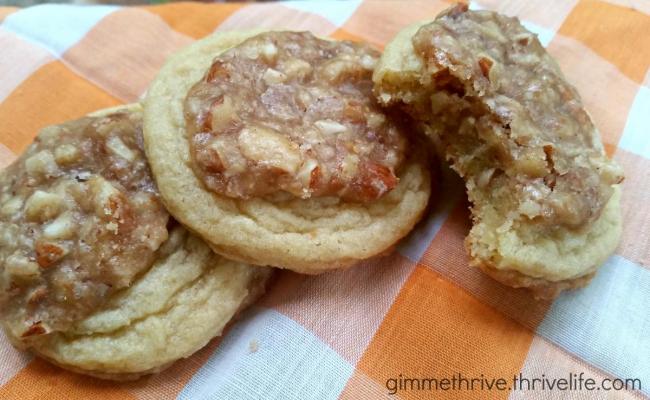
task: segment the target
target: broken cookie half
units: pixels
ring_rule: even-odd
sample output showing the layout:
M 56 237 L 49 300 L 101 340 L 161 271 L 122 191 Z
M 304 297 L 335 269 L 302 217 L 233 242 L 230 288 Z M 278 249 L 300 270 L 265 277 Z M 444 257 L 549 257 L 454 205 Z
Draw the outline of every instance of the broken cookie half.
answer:
M 454 169 L 465 181 L 472 212 L 473 226 L 466 240 L 466 246 L 472 263 L 499 281 L 514 287 L 528 287 L 539 297 L 553 298 L 562 290 L 585 285 L 618 244 L 621 232 L 620 189 L 618 185 L 623 179 L 622 169 L 606 156 L 598 133 L 575 88 L 567 82 L 558 65 L 544 49 L 535 35 L 524 28 L 518 20 L 488 11 L 469 11 L 465 5 L 457 5 L 443 12 L 432 22 L 419 23 L 406 28 L 388 45 L 374 73 L 375 93 L 382 104 L 399 106 L 408 112 L 437 141 Z

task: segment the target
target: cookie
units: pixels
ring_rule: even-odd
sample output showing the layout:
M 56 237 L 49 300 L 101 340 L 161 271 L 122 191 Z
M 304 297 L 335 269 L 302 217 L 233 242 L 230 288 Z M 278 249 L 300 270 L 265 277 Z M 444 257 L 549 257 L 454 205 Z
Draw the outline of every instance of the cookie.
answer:
M 0 175 L 0 253 L 1 323 L 10 340 L 19 348 L 27 349 L 68 369 L 109 379 L 130 379 L 162 369 L 177 359 L 189 356 L 218 334 L 237 312 L 261 293 L 269 270 L 226 260 L 212 252 L 206 244 L 170 219 L 161 202 L 144 155 L 142 135 L 142 109 L 138 104 L 102 111 L 80 119 L 45 128 L 21 156 Z
M 229 258 L 260 265 L 269 265 L 306 273 L 316 273 L 347 266 L 384 252 L 409 232 L 422 215 L 430 195 L 430 178 L 424 161 L 413 156 L 401 117 L 388 116 L 373 99 L 371 75 L 378 53 L 364 45 L 318 39 L 307 33 L 285 32 L 223 32 L 200 40 L 170 58 L 150 87 L 145 102 L 144 125 L 145 149 L 163 200 L 172 215 L 208 242 L 215 251 Z
M 530 287 L 539 297 L 553 297 L 564 289 L 584 285 L 616 247 L 621 234 L 620 191 L 618 185 L 623 179 L 622 169 L 606 156 L 598 133 L 575 88 L 567 82 L 558 65 L 544 49 L 535 35 L 525 29 L 518 20 L 488 11 L 469 11 L 465 5 L 458 5 L 443 12 L 434 21 L 415 24 L 403 30 L 387 46 L 373 77 L 376 95 L 382 104 L 400 106 L 422 125 L 428 134 L 440 141 L 446 158 L 465 181 L 471 206 L 473 226 L 466 240 L 466 246 L 472 263 L 506 284 L 517 287 Z

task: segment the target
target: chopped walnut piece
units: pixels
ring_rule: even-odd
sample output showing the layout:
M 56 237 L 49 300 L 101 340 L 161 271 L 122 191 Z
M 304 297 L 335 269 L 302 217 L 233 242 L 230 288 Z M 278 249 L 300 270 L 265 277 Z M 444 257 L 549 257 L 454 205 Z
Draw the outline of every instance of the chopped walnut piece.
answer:
M 29 305 L 34 305 L 46 299 L 47 297 L 48 291 L 46 287 L 44 286 L 40 286 L 33 290 L 30 294 L 28 300 Z
M 67 252 L 65 248 L 53 243 L 42 242 L 38 242 L 35 247 L 36 256 L 36 260 L 38 264 L 41 268 L 45 268 L 49 267 L 64 257 Z
M 94 176 L 88 181 L 96 215 L 101 218 L 114 218 L 116 213 L 118 212 L 123 201 L 121 198 L 119 190 L 106 180 L 100 176 Z
M 126 160 L 131 162 L 135 159 L 136 155 L 129 147 L 125 145 L 123 141 L 117 136 L 111 136 L 107 141 L 107 147 L 111 153 Z
M 38 177 L 44 177 L 53 176 L 58 173 L 58 167 L 52 153 L 46 149 L 31 156 L 25 160 L 25 167 L 28 174 Z
M 64 200 L 62 197 L 56 194 L 50 193 L 40 190 L 36 190 L 27 200 L 25 206 L 25 215 L 28 220 L 35 221 L 45 221 L 53 218 L 58 215 L 65 205 Z
M 492 60 L 486 57 L 481 57 L 483 58 L 479 58 L 478 63 L 481 70 L 481 71 L 485 77 L 489 79 L 489 76 L 490 70 L 493 64 Z
M 259 127 L 251 127 L 243 129 L 239 136 L 239 146 L 244 157 L 253 162 L 262 163 L 289 173 L 295 173 L 301 162 L 298 146 L 281 134 L 272 130 Z
M 37 277 L 40 273 L 39 265 L 35 262 L 22 255 L 17 252 L 11 255 L 5 260 L 4 265 L 5 272 L 11 277 L 18 277 L 22 278 Z
M 371 76 L 379 55 L 376 51 L 362 44 L 322 40 L 306 32 L 269 32 L 254 37 L 216 57 L 205 75 L 188 93 L 184 107 L 191 147 L 192 168 L 209 190 L 233 198 L 263 197 L 281 191 L 303 198 L 315 196 L 337 196 L 350 201 L 372 202 L 392 189 L 397 181 L 397 172 L 405 157 L 406 138 L 403 129 L 378 106 L 373 99 Z M 378 165 L 387 184 L 378 189 L 375 181 L 361 182 L 362 178 L 375 179 L 374 175 L 363 174 L 358 165 Z
M 229 97 L 225 96 L 220 98 L 220 100 L 214 104 L 211 110 L 210 129 L 219 130 L 225 130 L 237 120 L 237 114 L 232 99 Z
M 312 66 L 307 62 L 301 59 L 293 58 L 282 61 L 282 69 L 284 73 L 288 78 L 293 79 L 304 79 L 308 74 L 312 72 Z
M 263 77 L 264 82 L 268 85 L 283 83 L 287 79 L 287 75 L 283 73 L 272 68 L 269 68 L 264 72 Z
M 71 238 L 74 234 L 75 227 L 76 225 L 70 212 L 65 212 L 44 227 L 43 232 L 44 237 L 50 239 L 67 239 Z
M 216 157 L 211 157 L 214 170 L 220 171 L 225 169 L 235 173 L 239 173 L 245 171 L 247 164 L 247 160 L 238 148 L 237 138 L 233 136 L 220 136 L 215 138 L 210 145 L 210 149 L 216 153 Z
M 77 162 L 81 156 L 80 151 L 78 147 L 71 144 L 64 144 L 55 148 L 54 154 L 56 163 L 63 166 L 71 164 Z
M 22 198 L 18 197 L 12 197 L 3 203 L 0 209 L 0 213 L 6 216 L 10 216 L 20 211 L 23 206 L 24 202 Z
M 334 121 L 330 120 L 319 120 L 313 124 L 324 134 L 328 135 L 341 133 L 347 130 L 346 126 Z

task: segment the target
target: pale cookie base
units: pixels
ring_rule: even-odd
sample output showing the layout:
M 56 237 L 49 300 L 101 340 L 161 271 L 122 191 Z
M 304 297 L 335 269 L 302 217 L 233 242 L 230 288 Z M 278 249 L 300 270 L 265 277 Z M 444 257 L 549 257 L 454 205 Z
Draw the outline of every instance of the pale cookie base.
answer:
M 81 320 L 72 331 L 55 333 L 25 341 L 4 330 L 15 347 L 31 351 L 43 358 L 68 370 L 105 379 L 118 380 L 134 380 L 144 375 L 161 371 L 178 359 L 185 358 L 202 348 L 213 338 L 220 335 L 225 327 L 237 314 L 261 295 L 273 270 L 230 261 L 213 253 L 204 242 L 179 226 L 170 231 L 170 237 L 158 251 L 158 260 L 128 288 L 114 293 L 102 309 Z M 140 105 L 132 104 L 98 111 L 89 115 L 100 116 L 123 110 L 140 111 Z
M 553 299 L 559 295 L 563 290 L 576 289 L 586 286 L 594 276 L 595 271 L 577 278 L 564 280 L 556 282 L 538 278 L 533 278 L 512 270 L 498 270 L 493 268 L 486 264 L 477 264 L 480 269 L 492 278 L 508 286 L 516 288 L 524 288 L 529 290 L 536 299 Z
M 415 162 L 404 167 L 398 187 L 379 200 L 370 204 L 347 203 L 335 198 L 296 199 L 280 202 L 259 199 L 245 200 L 234 200 L 208 192 L 189 166 L 190 156 L 183 113 L 183 101 L 190 87 L 201 78 L 215 56 L 258 32 L 223 32 L 194 43 L 171 58 L 161 70 L 149 90 L 145 103 L 144 126 L 145 149 L 162 197 L 171 214 L 207 241 L 214 250 L 228 257 L 260 265 L 270 265 L 312 274 L 347 266 L 381 253 L 407 234 L 424 213 L 430 193 L 430 177 L 424 165 Z
M 375 93 L 381 104 L 388 105 L 396 103 L 412 104 L 418 100 L 413 94 L 421 92 L 426 81 L 422 76 L 423 63 L 415 53 L 411 39 L 422 26 L 432 22 L 428 20 L 414 23 L 401 30 L 392 41 L 386 45 L 373 74 L 373 81 L 375 85 Z
M 551 234 L 539 232 L 533 223 L 515 227 L 508 226 L 507 221 L 490 220 L 489 205 L 482 204 L 483 211 L 473 216 L 474 224 L 465 243 L 472 265 L 479 267 L 493 278 L 509 286 L 529 288 L 537 298 L 553 298 L 563 290 L 586 285 L 599 267 L 615 250 L 619 242 L 622 230 L 622 220 L 620 208 L 620 187 L 614 185 L 614 193 L 598 219 L 582 230 L 559 228 Z M 375 93 L 381 103 L 386 105 L 401 104 L 409 108 L 412 113 L 419 115 L 427 110 L 421 106 L 423 98 L 433 91 L 428 86 L 428 77 L 422 74 L 423 64 L 414 52 L 411 39 L 421 26 L 431 21 L 422 21 L 405 28 L 387 45 L 374 73 Z
M 225 259 L 213 253 L 205 243 L 180 228 L 176 228 L 162 250 L 170 254 L 158 261 L 128 289 L 116 293 L 102 309 L 83 320 L 70 332 L 51 334 L 27 344 L 14 337 L 9 338 L 17 347 L 28 348 L 40 356 L 66 369 L 104 379 L 121 380 L 132 380 L 144 375 L 160 371 L 179 359 L 186 358 L 203 347 L 213 338 L 220 335 L 235 315 L 263 293 L 265 283 L 271 272 L 269 268 L 254 267 Z
M 128 104 L 120 105 L 117 106 L 101 109 L 87 114 L 87 116 L 92 117 L 101 117 L 109 115 L 114 113 L 121 112 L 143 112 L 142 104 L 138 103 L 132 103 Z
M 551 298 L 559 294 L 561 290 L 586 285 L 597 269 L 616 250 L 622 231 L 622 219 L 620 209 L 621 187 L 615 184 L 613 194 L 599 218 L 586 229 L 580 230 L 559 229 L 552 234 L 542 235 L 527 227 L 521 227 L 515 230 L 505 227 L 498 232 L 488 231 L 489 227 L 479 222 L 473 226 L 466 240 L 466 246 L 472 260 L 472 264 L 478 266 L 494 278 L 510 286 L 531 288 L 538 297 Z

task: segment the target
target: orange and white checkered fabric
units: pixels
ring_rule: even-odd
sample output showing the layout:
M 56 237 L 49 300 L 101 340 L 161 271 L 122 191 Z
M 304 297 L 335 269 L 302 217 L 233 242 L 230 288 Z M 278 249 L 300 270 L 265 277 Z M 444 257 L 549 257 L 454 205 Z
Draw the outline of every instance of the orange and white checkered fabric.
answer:
M 470 7 L 491 9 L 519 17 L 541 40 L 582 95 L 601 132 L 608 153 L 626 169 L 623 200 L 624 230 L 622 243 L 588 288 L 564 294 L 554 301 L 536 302 L 525 292 L 501 286 L 468 265 L 462 242 L 469 228 L 467 205 L 459 179 L 445 171 L 441 191 L 427 220 L 401 244 L 393 255 L 347 270 L 313 277 L 283 272 L 260 303 L 248 312 L 224 337 L 158 375 L 127 384 L 105 382 L 70 373 L 13 349 L 0 333 L 0 399 L 238 399 L 515 398 L 646 398 L 650 392 L 650 3 L 642 0 L 591 1 L 581 0 L 506 1 L 480 0 Z M 408 23 L 433 17 L 450 3 L 443 1 L 310 1 L 258 4 L 212 4 L 180 3 L 147 7 L 44 5 L 21 9 L 0 7 L 0 165 L 9 164 L 44 126 L 75 118 L 97 109 L 138 100 L 166 58 L 176 50 L 216 30 L 267 27 L 307 30 L 340 39 L 365 40 L 380 48 Z M 459 374 L 468 379 L 508 379 L 506 391 L 477 384 L 471 389 L 445 390 L 441 387 L 417 390 L 411 378 L 451 379 Z M 543 388 L 516 390 L 511 385 L 514 376 L 553 382 L 573 375 L 593 379 L 600 390 L 566 390 Z M 640 381 L 641 390 L 607 390 L 606 382 Z

